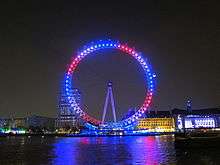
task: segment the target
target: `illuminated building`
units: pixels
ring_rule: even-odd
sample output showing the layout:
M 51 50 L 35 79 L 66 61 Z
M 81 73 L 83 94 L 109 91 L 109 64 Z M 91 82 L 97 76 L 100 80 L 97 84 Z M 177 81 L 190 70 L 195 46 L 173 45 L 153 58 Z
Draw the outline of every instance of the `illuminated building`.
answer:
M 175 131 L 175 127 L 174 118 L 143 118 L 145 119 L 140 119 L 137 126 L 137 129 L 142 130 L 148 130 L 150 132 L 173 132 Z
M 186 110 L 176 109 L 172 110 L 173 115 L 175 119 L 175 123 L 177 131 L 182 131 L 185 129 L 190 129 L 209 128 L 215 128 L 220 127 L 220 109 L 218 108 L 210 108 L 206 109 L 192 110 L 190 111 Z
M 58 116 L 55 125 L 56 128 L 71 128 L 76 127 L 76 115 L 72 108 L 71 108 L 66 94 L 62 91 L 60 95 L 58 109 Z M 71 97 L 74 97 L 75 100 L 77 105 L 80 106 L 81 104 L 81 94 L 79 90 L 80 89 L 74 88 L 71 92 Z
M 25 128 L 27 127 L 26 118 L 24 117 L 14 117 L 12 118 L 5 118 L 0 120 L 0 126 L 1 128 L 5 127 L 10 128 Z
M 6 126 L 7 125 L 6 120 L 7 119 L 1 118 L 0 119 L 0 128 L 2 128 Z
M 13 124 L 13 128 L 26 128 L 27 127 L 26 118 L 22 117 L 24 118 L 21 117 L 19 118 L 13 118 L 12 120 Z

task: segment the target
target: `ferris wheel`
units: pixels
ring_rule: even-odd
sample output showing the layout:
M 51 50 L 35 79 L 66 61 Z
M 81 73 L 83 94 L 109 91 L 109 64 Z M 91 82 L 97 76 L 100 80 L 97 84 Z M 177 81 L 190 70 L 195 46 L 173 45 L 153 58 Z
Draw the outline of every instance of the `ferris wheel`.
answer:
M 139 63 L 144 71 L 146 77 L 147 83 L 145 84 L 147 91 L 143 104 L 140 107 L 136 112 L 136 113 L 126 119 L 119 121 L 115 122 L 113 125 L 114 128 L 114 125 L 120 126 L 121 128 L 125 128 L 134 125 L 134 123 L 136 123 L 138 119 L 142 117 L 144 113 L 148 110 L 151 103 L 152 103 L 152 99 L 154 91 L 154 83 L 156 75 L 152 72 L 152 70 L 150 66 L 140 52 L 124 44 L 117 41 L 109 40 L 100 40 L 96 42 L 93 42 L 90 44 L 86 46 L 80 51 L 78 52 L 71 62 L 66 72 L 65 77 L 65 92 L 67 97 L 68 103 L 73 112 L 75 113 L 77 117 L 90 124 L 96 127 L 100 126 L 102 124 L 101 120 L 95 118 L 86 113 L 79 105 L 76 101 L 76 98 L 74 98 L 72 92 L 71 92 L 74 87 L 73 86 L 73 81 L 72 79 L 74 75 L 74 72 L 81 61 L 87 56 L 94 52 L 107 49 L 113 49 L 121 51 L 132 57 Z M 108 126 L 108 123 L 105 124 Z M 111 122 L 111 126 L 112 128 L 112 124 Z

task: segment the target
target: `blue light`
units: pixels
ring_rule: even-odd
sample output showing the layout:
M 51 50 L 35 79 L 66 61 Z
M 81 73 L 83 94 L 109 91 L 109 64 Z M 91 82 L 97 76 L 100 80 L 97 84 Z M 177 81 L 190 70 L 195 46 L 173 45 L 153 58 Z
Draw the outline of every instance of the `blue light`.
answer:
M 151 81 L 155 75 L 151 73 L 151 71 L 145 60 L 142 56 L 141 53 L 136 52 L 134 49 L 126 45 L 120 44 L 118 42 L 114 42 L 110 40 L 101 40 L 95 43 L 91 44 L 84 49 L 79 54 L 73 61 L 67 73 L 67 75 L 72 75 L 75 69 L 82 58 L 92 52 L 101 49 L 112 48 L 120 50 L 127 53 L 135 58 L 140 64 L 144 70 L 147 77 L 147 82 L 148 91 L 146 99 L 150 99 L 148 100 L 144 100 L 147 102 L 144 102 L 142 109 L 139 109 L 129 120 L 123 121 L 122 121 L 121 125 L 135 122 L 139 117 L 140 116 L 147 110 L 149 105 L 147 104 L 150 104 L 152 95 L 153 87 L 153 81 Z M 75 103 L 74 98 L 72 99 L 72 94 L 67 91 L 71 90 L 71 82 L 72 82 L 70 78 L 66 76 L 66 85 L 65 83 L 66 89 L 66 95 L 71 96 L 71 100 L 68 96 L 68 99 Z M 73 108 L 77 110 L 76 113 L 83 113 L 83 115 L 88 115 L 82 111 L 78 104 L 71 104 L 71 106 L 76 106 Z M 151 92 L 151 95 L 148 93 Z

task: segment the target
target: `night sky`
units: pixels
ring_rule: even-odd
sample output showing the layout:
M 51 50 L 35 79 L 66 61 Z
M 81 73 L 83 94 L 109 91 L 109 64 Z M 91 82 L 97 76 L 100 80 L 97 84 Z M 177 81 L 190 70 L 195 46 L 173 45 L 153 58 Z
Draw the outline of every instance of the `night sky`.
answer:
M 153 102 L 153 107 L 159 110 L 168 110 L 175 107 L 184 109 L 187 98 L 191 98 L 194 109 L 198 108 L 215 107 L 220 105 L 220 15 L 218 1 L 166 1 L 154 1 L 142 4 L 135 2 L 131 3 L 106 1 L 102 3 L 78 3 L 74 1 L 53 1 L 40 3 L 39 1 L 19 1 L 1 2 L 0 11 L 0 117 L 15 116 L 23 116 L 33 114 L 49 116 L 56 116 L 57 111 L 56 107 L 61 83 L 64 73 L 71 58 L 82 46 L 94 40 L 109 38 L 121 41 L 133 46 L 147 57 L 157 75 L 156 84 L 157 88 Z M 81 90 L 83 106 L 88 108 L 87 112 L 99 118 L 103 107 L 107 81 L 112 80 L 118 118 L 130 108 L 142 104 L 145 92 L 143 72 L 137 62 L 117 51 L 108 50 L 92 54 L 81 63 L 74 78 L 76 87 Z

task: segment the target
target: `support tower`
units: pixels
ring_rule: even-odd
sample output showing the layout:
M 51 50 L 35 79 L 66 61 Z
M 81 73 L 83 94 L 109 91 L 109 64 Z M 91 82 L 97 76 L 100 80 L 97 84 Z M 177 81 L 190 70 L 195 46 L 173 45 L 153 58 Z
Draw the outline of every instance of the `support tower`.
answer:
M 108 82 L 107 94 L 106 97 L 103 111 L 102 120 L 102 124 L 104 124 L 105 120 L 105 118 L 107 110 L 109 100 L 110 98 L 112 110 L 114 122 L 116 122 L 116 118 L 115 105 L 113 94 L 112 86 L 112 82 Z

